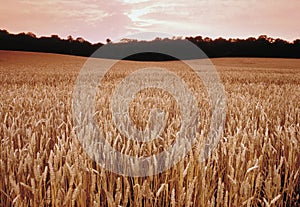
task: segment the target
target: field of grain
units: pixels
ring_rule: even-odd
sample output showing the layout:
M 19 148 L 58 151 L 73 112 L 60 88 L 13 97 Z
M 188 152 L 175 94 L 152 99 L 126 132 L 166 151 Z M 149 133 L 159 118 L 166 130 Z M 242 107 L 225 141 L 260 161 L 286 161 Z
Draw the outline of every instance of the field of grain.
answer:
M 293 59 L 221 58 L 212 60 L 216 67 L 224 86 L 227 99 L 227 111 L 224 131 L 218 144 L 211 156 L 203 162 L 199 162 L 196 158 L 199 154 L 197 147 L 184 159 L 165 172 L 147 177 L 131 177 L 123 176 L 107 171 L 90 158 L 82 147 L 76 136 L 72 112 L 72 94 L 77 75 L 87 58 L 49 54 L 22 52 L 0 51 L 0 181 L 0 206 L 198 206 L 299 206 L 300 198 L 300 60 Z M 173 109 L 173 113 L 168 123 L 174 123 L 171 129 L 164 131 L 164 139 L 147 146 L 141 146 L 136 143 L 131 143 L 123 137 L 116 139 L 115 131 L 111 128 L 109 142 L 121 152 L 138 156 L 144 156 L 161 151 L 170 146 L 174 140 L 172 132 L 178 128 L 179 116 L 173 98 L 161 91 L 145 91 L 140 93 L 133 103 L 130 111 L 133 121 L 141 128 L 145 127 L 145 122 L 149 109 L 142 104 L 144 99 L 148 100 L 147 104 L 166 110 Z M 104 83 L 116 82 L 124 77 L 129 70 L 144 63 L 119 62 L 115 73 L 107 75 Z M 99 114 L 109 117 L 106 99 L 101 99 L 102 95 L 108 94 L 114 87 L 108 87 L 107 91 L 100 92 L 98 106 Z M 201 85 L 183 74 L 182 79 L 187 78 L 192 91 L 205 96 L 205 91 Z M 210 110 L 205 98 L 197 101 L 203 111 L 201 119 L 209 119 Z M 150 64 L 169 67 L 180 72 L 181 67 L 178 62 L 148 63 Z M 206 133 L 208 126 L 205 120 L 198 125 Z M 157 103 L 155 97 L 163 98 L 167 104 Z M 98 117 L 100 127 L 107 122 Z M 136 150 L 123 150 L 131 147 Z

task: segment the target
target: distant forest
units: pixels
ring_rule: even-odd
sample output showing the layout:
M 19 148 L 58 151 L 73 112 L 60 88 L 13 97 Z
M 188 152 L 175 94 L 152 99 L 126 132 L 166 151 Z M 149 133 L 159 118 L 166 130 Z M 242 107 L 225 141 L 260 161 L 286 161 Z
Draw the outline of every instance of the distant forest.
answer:
M 17 34 L 11 34 L 5 30 L 0 30 L 0 50 L 8 50 L 23 51 L 40 52 L 64 54 L 89 57 L 100 47 L 110 47 L 110 53 L 100 57 L 118 59 L 123 56 L 121 52 L 130 48 L 138 47 L 146 50 L 154 45 L 164 47 L 164 46 L 173 47 L 178 49 L 183 42 L 190 41 L 196 45 L 205 52 L 207 56 L 211 58 L 220 57 L 264 57 L 287 58 L 300 58 L 300 39 L 297 39 L 292 42 L 287 41 L 279 38 L 275 39 L 264 35 L 259 36 L 258 38 L 250 37 L 246 39 L 227 39 L 221 38 L 213 39 L 206 37 L 204 38 L 201 36 L 180 38 L 176 37 L 170 39 L 166 38 L 163 39 L 158 37 L 151 41 L 140 41 L 133 39 L 123 39 L 119 42 L 113 43 L 108 38 L 106 44 L 101 43 L 93 44 L 80 37 L 74 39 L 71 35 L 66 39 L 62 39 L 57 35 L 53 35 L 49 37 L 36 37 L 36 35 L 30 32 Z M 122 59 L 133 60 L 150 60 L 154 61 L 173 60 L 177 58 L 175 58 L 164 54 L 147 52 L 133 55 Z M 201 58 L 201 56 L 198 57 L 197 54 L 187 54 L 184 59 L 190 59 Z

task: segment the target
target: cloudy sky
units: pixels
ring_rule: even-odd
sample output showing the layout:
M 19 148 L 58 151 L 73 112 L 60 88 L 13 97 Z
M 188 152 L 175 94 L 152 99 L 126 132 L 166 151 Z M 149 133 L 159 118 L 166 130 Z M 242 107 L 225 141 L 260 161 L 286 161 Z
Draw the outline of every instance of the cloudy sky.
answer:
M 214 38 L 220 37 L 231 38 L 243 38 L 251 36 L 257 37 L 261 34 L 265 34 L 269 36 L 282 38 L 290 41 L 295 39 L 300 38 L 300 0 L 294 0 L 194 0 L 164 0 L 160 1 L 146 0 L 40 0 L 10 0 L 0 6 L 0 29 L 5 29 L 12 33 L 27 32 L 32 32 L 39 36 L 43 35 L 48 37 L 52 34 L 57 34 L 64 39 L 69 35 L 75 37 L 82 37 L 91 42 L 105 42 L 106 37 L 115 40 L 122 37 L 141 32 L 150 32 L 167 33 L 171 36 L 193 36 L 200 35 L 204 37 L 207 36 Z

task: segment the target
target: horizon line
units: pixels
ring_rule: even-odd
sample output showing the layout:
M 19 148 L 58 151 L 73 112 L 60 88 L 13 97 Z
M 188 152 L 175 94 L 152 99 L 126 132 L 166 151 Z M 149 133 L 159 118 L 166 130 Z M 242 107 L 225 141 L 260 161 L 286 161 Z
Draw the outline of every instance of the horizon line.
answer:
M 193 36 L 191 35 L 185 36 L 181 35 L 170 37 L 155 37 L 152 39 L 134 39 L 124 37 L 116 40 L 118 40 L 119 41 L 111 40 L 108 36 L 105 40 L 109 40 L 110 43 L 122 43 L 123 38 L 124 39 L 132 40 L 136 40 L 139 42 L 149 42 L 153 41 L 157 39 L 164 40 L 168 39 L 171 40 L 183 40 L 188 38 L 192 38 L 201 37 L 204 39 L 209 39 L 213 40 L 222 39 L 229 41 L 230 40 L 246 40 L 250 38 L 254 38 L 257 39 L 260 37 L 264 36 L 273 40 L 280 39 L 289 43 L 292 43 L 297 40 L 300 40 L 300 37 L 292 40 L 288 40 L 280 37 L 274 38 L 265 34 L 261 34 L 261 35 L 256 36 L 238 37 L 227 37 L 221 36 L 213 38 L 208 36 L 197 35 Z M 96 42 L 90 41 L 81 36 L 74 37 L 70 34 L 68 35 L 66 39 L 62 37 L 57 34 L 42 35 L 38 35 L 33 32 L 29 31 L 25 32 L 25 31 L 17 33 L 15 33 L 11 32 L 6 29 L 2 28 L 0 31 L 5 32 L 12 35 L 18 35 L 22 34 L 29 35 L 29 36 L 33 35 L 33 37 L 38 38 L 46 37 L 48 38 L 55 37 L 55 36 L 62 40 L 68 40 L 69 35 L 74 40 L 82 38 L 83 40 L 88 42 L 92 44 L 92 45 L 101 44 L 105 45 L 106 43 L 100 42 L 102 41 Z

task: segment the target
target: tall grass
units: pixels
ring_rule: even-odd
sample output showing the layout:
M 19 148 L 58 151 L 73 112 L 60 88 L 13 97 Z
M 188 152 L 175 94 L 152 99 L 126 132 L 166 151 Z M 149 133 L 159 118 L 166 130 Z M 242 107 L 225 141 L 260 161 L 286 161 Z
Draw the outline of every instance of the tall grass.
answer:
M 88 156 L 77 139 L 74 129 L 71 104 L 72 100 L 72 92 L 77 75 L 85 60 L 84 58 L 56 55 L 0 51 L 0 136 L 1 140 L 0 161 L 0 206 L 213 206 L 297 206 L 300 202 L 300 146 L 300 122 L 300 61 L 284 59 L 213 59 L 225 87 L 227 99 L 227 116 L 223 135 L 218 145 L 211 156 L 203 162 L 198 162 L 199 150 L 196 146 L 186 158 L 165 172 L 157 175 L 143 178 L 135 178 L 117 175 L 102 168 Z M 131 143 L 123 137 L 119 137 L 117 142 L 114 132 L 109 141 L 120 151 L 130 154 L 147 156 L 165 149 L 171 145 L 174 140 L 173 131 L 178 128 L 180 119 L 174 101 L 170 95 L 158 90 L 140 92 L 132 102 L 130 111 L 133 121 L 141 128 L 145 127 L 148 107 L 160 107 L 164 110 L 173 109 L 169 123 L 174 123 L 173 128 L 164 131 L 164 141 L 155 140 L 154 143 L 143 146 L 136 143 Z M 204 98 L 199 100 L 203 122 L 199 123 L 200 128 L 207 129 L 210 108 L 205 101 L 205 93 L 199 84 L 191 79 L 190 87 Z M 118 70 L 119 74 L 108 75 L 105 81 L 114 83 L 122 78 L 130 68 L 136 67 L 137 63 L 123 62 L 119 65 L 124 71 Z M 106 104 L 105 93 L 99 92 L 97 109 L 102 117 L 109 116 L 108 108 L 102 106 Z M 154 63 L 163 66 L 180 69 L 180 64 L 175 62 L 168 63 Z M 157 101 L 155 97 L 162 97 L 166 104 Z M 97 117 L 101 127 L 101 117 Z M 146 108 L 146 114 L 142 109 Z

